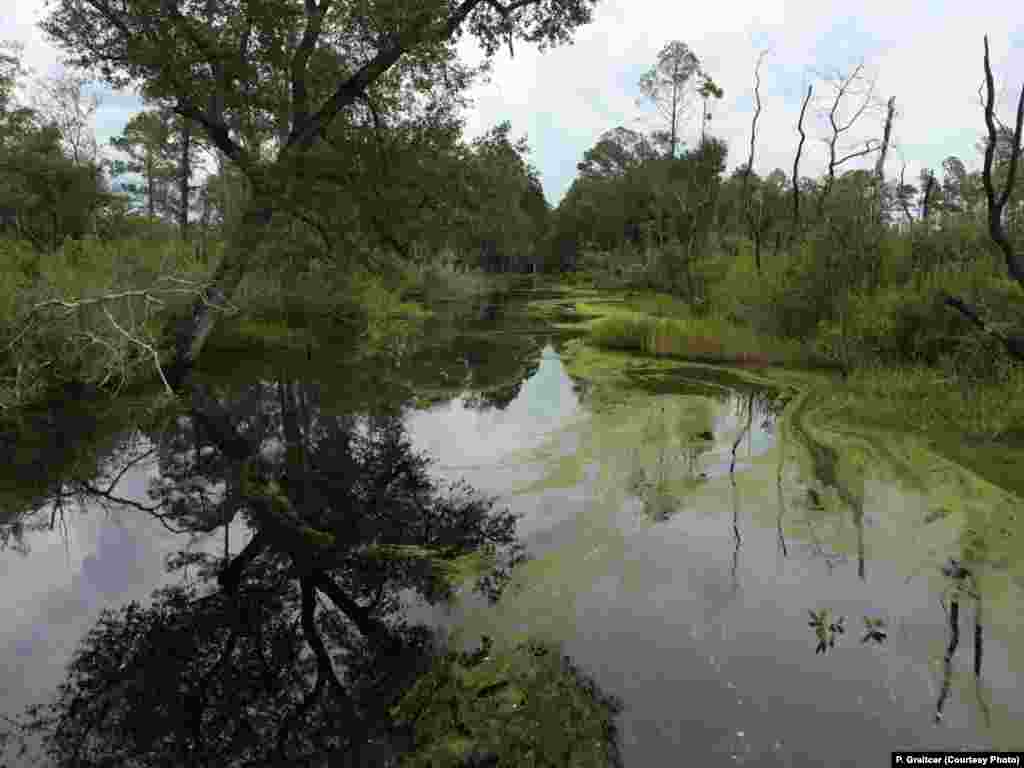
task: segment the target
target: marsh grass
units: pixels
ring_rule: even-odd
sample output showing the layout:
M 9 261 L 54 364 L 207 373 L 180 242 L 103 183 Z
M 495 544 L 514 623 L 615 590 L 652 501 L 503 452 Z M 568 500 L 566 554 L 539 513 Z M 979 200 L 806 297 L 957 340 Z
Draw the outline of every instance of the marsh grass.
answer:
M 776 364 L 807 364 L 809 357 L 803 346 L 795 341 L 767 337 L 747 328 L 735 325 L 718 316 L 696 317 L 656 317 L 628 311 L 618 311 L 592 322 L 590 339 L 594 344 L 607 348 L 639 351 L 650 355 L 761 367 Z
M 893 368 L 879 366 L 855 370 L 848 382 L 850 404 L 857 403 L 856 410 L 867 419 L 889 424 L 899 424 L 909 429 L 930 432 L 947 430 L 954 424 L 967 434 L 983 440 L 1017 439 L 1024 435 L 1024 366 L 1010 364 L 996 379 L 971 381 L 953 373 L 922 366 Z

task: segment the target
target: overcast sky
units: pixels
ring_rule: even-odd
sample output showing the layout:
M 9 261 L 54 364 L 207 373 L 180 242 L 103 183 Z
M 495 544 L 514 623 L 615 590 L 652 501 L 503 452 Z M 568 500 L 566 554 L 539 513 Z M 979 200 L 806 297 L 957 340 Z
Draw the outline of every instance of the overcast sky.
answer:
M 1009 121 L 1024 77 L 1024 11 L 1018 0 L 993 0 L 982 7 L 967 2 L 858 0 L 856 17 L 849 14 L 850 4 L 826 0 L 812 3 L 777 0 L 719 0 L 709 3 L 656 0 L 601 0 L 593 23 L 579 30 L 574 44 L 540 54 L 525 45 L 516 46 L 513 59 L 505 48 L 496 59 L 491 82 L 474 89 L 475 106 L 466 116 L 469 139 L 503 120 L 511 120 L 514 135 L 527 134 L 549 201 L 556 205 L 571 184 L 578 160 L 603 132 L 621 125 L 645 131 L 659 127 L 650 108 L 637 107 L 638 81 L 665 43 L 676 38 L 688 44 L 726 94 L 714 107 L 711 132 L 729 142 L 729 170 L 747 158 L 753 109 L 753 70 L 760 50 L 770 49 L 762 65 L 761 110 L 754 170 L 765 175 L 778 166 L 790 172 L 797 139 L 795 124 L 807 85 L 814 82 L 816 95 L 828 96 L 816 74 L 851 70 L 861 59 L 875 79 L 878 99 L 896 96 L 895 150 L 890 157 L 886 172 L 897 176 L 905 159 L 908 181 L 925 165 L 940 171 L 943 158 L 956 153 L 971 170 L 981 165 L 975 146 L 984 126 L 977 96 L 982 76 L 982 36 L 988 33 L 1004 119 Z M 44 11 L 44 0 L 16 0 L 0 12 L 0 39 L 25 43 L 25 62 L 41 75 L 57 72 L 59 53 L 34 25 Z M 102 89 L 96 127 L 101 144 L 120 133 L 129 117 L 142 106 L 135 96 Z M 822 170 L 824 125 L 822 115 L 808 115 L 809 138 L 800 175 L 814 175 Z M 865 117 L 859 139 L 881 135 L 881 115 Z M 692 144 L 699 134 L 699 109 L 683 130 L 683 138 Z M 461 45 L 470 60 L 478 55 L 471 41 Z

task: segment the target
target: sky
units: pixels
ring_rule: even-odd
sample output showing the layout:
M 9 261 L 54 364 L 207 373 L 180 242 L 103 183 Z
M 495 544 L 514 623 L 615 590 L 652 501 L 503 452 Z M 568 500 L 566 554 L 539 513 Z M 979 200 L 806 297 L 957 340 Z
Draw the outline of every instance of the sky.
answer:
M 822 109 L 831 92 L 821 77 L 850 71 L 861 61 L 875 82 L 875 98 L 881 103 L 894 95 L 897 111 L 886 175 L 898 176 L 905 163 L 907 180 L 916 179 L 922 167 L 931 167 L 941 175 L 942 160 L 957 154 L 971 171 L 981 167 L 975 146 L 985 127 L 977 90 L 982 82 L 983 35 L 988 34 L 1002 116 L 1009 123 L 1024 79 L 1024 11 L 1018 0 L 992 0 L 982 8 L 959 0 L 918 0 L 896 3 L 886 0 L 787 2 L 780 0 L 718 0 L 713 3 L 689 3 L 660 0 L 600 0 L 593 23 L 580 29 L 571 45 L 540 52 L 526 45 L 515 45 L 513 57 L 505 47 L 496 57 L 490 82 L 478 84 L 471 93 L 475 105 L 465 114 L 468 140 L 507 119 L 515 136 L 526 135 L 549 202 L 556 205 L 572 183 L 578 163 L 603 132 L 622 126 L 646 132 L 662 127 L 653 108 L 638 105 L 638 81 L 668 41 L 679 40 L 689 45 L 726 96 L 713 106 L 710 133 L 728 141 L 730 170 L 748 158 L 756 60 L 767 49 L 761 68 L 761 102 L 754 170 L 764 175 L 779 167 L 790 173 L 797 141 L 796 122 L 808 83 L 816 89 L 805 125 L 808 134 L 800 174 L 814 177 L 824 169 L 826 122 Z M 41 75 L 58 73 L 60 53 L 34 24 L 45 12 L 44 0 L 17 0 L 0 11 L 0 40 L 17 40 L 25 45 L 24 62 Z M 134 94 L 115 92 L 101 87 L 95 130 L 101 144 L 120 132 L 142 103 Z M 883 113 L 866 114 L 845 145 L 854 150 L 867 138 L 881 136 Z M 682 128 L 682 138 L 692 145 L 699 136 L 699 108 Z M 479 59 L 479 50 L 469 38 L 460 42 L 460 52 L 469 62 Z

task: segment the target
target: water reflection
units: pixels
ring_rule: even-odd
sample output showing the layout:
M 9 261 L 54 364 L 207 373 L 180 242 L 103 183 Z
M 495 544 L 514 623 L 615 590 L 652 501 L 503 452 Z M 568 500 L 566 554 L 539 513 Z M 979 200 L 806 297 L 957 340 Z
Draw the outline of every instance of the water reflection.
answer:
M 37 753 L 23 758 L 24 764 L 41 764 L 44 755 L 56 765 L 390 765 L 403 755 L 432 755 L 425 764 L 467 765 L 492 760 L 496 743 L 528 755 L 575 751 L 587 765 L 617 765 L 614 714 L 619 706 L 554 647 L 534 644 L 472 658 L 444 652 L 443 640 L 405 615 L 409 598 L 436 605 L 467 585 L 491 602 L 497 599 L 526 554 L 515 533 L 516 516 L 461 482 L 444 482 L 431 473 L 429 458 L 413 449 L 402 407 L 363 415 L 325 410 L 320 386 L 284 376 L 237 388 L 191 381 L 186 410 L 166 408 L 89 467 L 51 478 L 48 495 L 17 515 L 8 540 L 29 553 L 25 532 L 50 509 L 53 521 L 97 509 L 151 520 L 169 535 L 202 539 L 207 546 L 179 549 L 167 558 L 168 583 L 146 599 L 118 606 L 124 580 L 147 582 L 151 566 L 120 527 L 100 527 L 97 553 L 81 560 L 81 594 L 91 589 L 106 608 L 74 653 L 55 700 L 32 706 L 0 732 Z M 446 699 L 474 714 L 452 724 L 433 697 L 417 697 L 424 684 L 449 680 L 457 664 L 473 682 Z M 551 389 L 543 360 L 533 360 L 534 372 L 523 388 L 533 393 L 526 417 L 543 424 L 562 411 L 536 395 Z M 33 652 L 33 641 L 11 649 L 17 657 Z M 564 720 L 564 727 L 543 731 L 537 725 Z M 518 730 L 524 735 L 509 746 L 504 737 Z M 486 413 L 491 406 L 473 402 L 474 413 Z M 493 700 L 492 712 L 482 720 L 478 714 Z M 519 697 L 509 709 L 506 690 Z M 137 579 L 124 568 L 138 566 Z
M 1000 576 L 1002 633 L 997 652 L 986 627 L 986 665 L 998 664 L 999 676 L 986 669 L 985 681 L 999 681 L 982 698 L 964 691 L 979 720 L 947 703 L 957 699 L 956 654 L 953 658 L 941 732 L 921 712 L 933 711 L 943 689 L 931 680 L 933 669 L 941 674 L 949 643 L 948 614 L 940 613 L 932 576 L 908 583 L 907 571 L 940 574 L 939 559 L 953 541 L 972 558 L 997 562 L 989 548 L 1019 502 L 995 489 L 978 486 L 955 468 L 941 464 L 949 480 L 921 482 L 914 475 L 937 464 L 935 456 L 892 437 L 824 428 L 792 394 L 737 387 L 713 380 L 691 389 L 687 372 L 652 371 L 630 375 L 642 395 L 604 395 L 599 375 L 586 382 L 601 404 L 553 435 L 527 456 L 542 476 L 525 482 L 495 474 L 488 477 L 528 527 L 527 545 L 536 556 L 514 580 L 520 587 L 491 610 L 466 599 L 444 621 L 472 634 L 535 632 L 561 641 L 610 690 L 622 693 L 626 708 L 622 724 L 624 758 L 629 765 L 672 765 L 683 748 L 689 757 L 713 765 L 745 760 L 758 764 L 812 765 L 839 750 L 859 763 L 882 759 L 895 747 L 961 748 L 965 745 L 1011 748 L 1021 743 L 1015 725 L 1024 712 L 1011 669 L 1020 653 L 1010 595 L 1021 595 L 1013 580 Z M 940 499 L 952 510 L 970 510 L 973 533 L 957 536 L 963 512 L 929 517 Z
M 750 466 L 739 461 L 740 447 L 746 442 L 745 458 L 747 462 L 770 447 L 773 441 L 772 431 L 779 404 L 769 393 L 753 391 L 741 394 L 713 387 L 699 391 L 710 392 L 711 396 L 693 397 L 687 380 L 680 378 L 675 384 L 686 399 L 663 397 L 650 405 L 641 439 L 632 451 L 625 486 L 630 493 L 642 501 L 642 513 L 652 521 L 665 521 L 680 511 L 701 485 L 724 474 L 734 478 L 736 471 Z M 733 528 L 738 542 L 738 524 Z
M 601 400 L 601 377 L 574 381 L 561 361 L 559 339 L 533 333 L 495 335 L 489 351 L 481 330 L 517 322 L 508 307 L 455 329 L 450 348 L 431 338 L 387 375 L 423 408 L 354 408 L 341 383 L 280 374 L 262 381 L 208 380 L 195 387 L 186 411 L 113 422 L 94 455 L 58 463 L 19 497 L 40 511 L 20 518 L 27 558 L 7 550 L 0 562 L 20 588 L 9 592 L 5 615 L 30 617 L 3 651 L 25 679 L 15 687 L 41 686 L 46 661 L 70 655 L 51 640 L 67 616 L 104 603 L 112 608 L 81 647 L 55 709 L 39 711 L 37 722 L 68 734 L 54 741 L 58 762 L 201 765 L 382 763 L 411 751 L 415 765 L 489 764 L 510 732 L 523 750 L 511 764 L 528 764 L 529 733 L 560 748 L 569 733 L 594 765 L 616 761 L 614 726 L 619 728 L 623 763 L 639 766 L 710 764 L 818 765 L 841 753 L 857 764 L 877 762 L 895 748 L 1018 748 L 1024 707 L 1015 675 L 1021 661 L 1020 503 L 906 440 L 818 423 L 810 406 L 712 369 L 638 364 L 627 394 Z M 65 548 L 47 549 L 52 504 L 63 503 L 76 584 L 34 612 L 35 585 L 9 564 L 39 562 L 43 578 Z M 129 521 L 121 530 L 76 511 L 77 499 Z M 149 599 L 117 587 L 127 579 L 165 588 Z M 417 623 L 420 618 L 453 631 L 451 650 Z M 155 583 L 151 570 L 171 552 L 166 584 Z M 92 520 L 90 549 L 75 539 L 82 520 Z M 466 477 L 488 497 L 447 483 Z M 205 543 L 189 549 L 179 544 L 195 531 Z M 502 539 L 511 520 L 522 539 Z M 151 452 L 111 485 L 128 462 Z M 588 393 L 608 407 L 588 408 Z

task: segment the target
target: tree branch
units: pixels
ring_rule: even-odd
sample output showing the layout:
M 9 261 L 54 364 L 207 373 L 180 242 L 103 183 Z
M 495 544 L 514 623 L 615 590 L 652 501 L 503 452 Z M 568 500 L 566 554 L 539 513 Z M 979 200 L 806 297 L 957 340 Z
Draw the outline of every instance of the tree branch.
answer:
M 153 346 L 132 335 L 119 324 L 110 312 L 108 306 L 103 306 L 103 311 L 109 321 L 114 327 L 118 331 L 131 342 L 149 352 L 154 361 L 155 366 L 165 389 L 165 392 L 172 397 L 176 397 L 176 393 L 171 387 L 165 375 L 160 362 L 159 354 Z
M 322 31 L 323 21 L 331 6 L 331 0 L 323 0 L 318 7 L 316 0 L 305 0 L 306 26 L 302 37 L 295 51 L 290 67 L 292 106 L 292 134 L 300 126 L 304 126 L 309 120 L 309 100 L 306 81 L 309 60 Z
M 294 146 L 307 147 L 312 139 L 331 123 L 341 111 L 351 104 L 374 82 L 396 63 L 409 49 L 418 43 L 427 35 L 430 26 L 429 21 L 388 47 L 380 51 L 343 83 L 319 110 L 303 125 L 295 125 L 282 152 L 282 156 L 294 151 Z M 444 37 L 450 36 L 483 0 L 463 0 L 446 22 L 441 32 Z M 536 2 L 538 0 L 522 0 L 514 6 L 519 7 Z
M 356 626 L 362 635 L 369 641 L 376 641 L 387 647 L 397 642 L 393 637 L 387 625 L 373 617 L 370 610 L 360 605 L 345 593 L 337 583 L 325 572 L 317 569 L 313 574 L 312 578 L 314 586 L 325 594 L 337 608 L 343 612 Z
M 300 580 L 301 588 L 301 622 L 305 639 L 313 652 L 317 662 L 318 683 L 320 678 L 325 679 L 337 702 L 344 710 L 351 726 L 359 722 L 354 705 L 336 674 L 329 654 L 316 626 L 315 615 L 315 589 L 311 576 L 305 576 Z
M 248 543 L 239 554 L 235 556 L 227 566 L 220 571 L 217 578 L 220 588 L 229 594 L 233 594 L 237 592 L 245 568 L 258 556 L 270 546 L 271 538 L 267 530 L 260 530 Z
M 835 161 L 834 167 L 837 167 L 849 160 L 869 154 L 879 150 L 880 146 L 876 144 L 872 144 L 878 141 L 874 139 L 868 139 L 865 143 L 865 148 L 851 153 L 842 157 Z
M 957 310 L 983 331 L 1000 341 L 1010 354 L 1013 357 L 1024 362 L 1024 336 L 1007 336 L 985 322 L 974 308 L 966 304 L 962 299 L 948 295 L 944 295 L 944 304 Z

